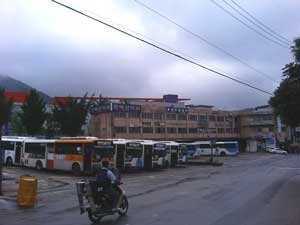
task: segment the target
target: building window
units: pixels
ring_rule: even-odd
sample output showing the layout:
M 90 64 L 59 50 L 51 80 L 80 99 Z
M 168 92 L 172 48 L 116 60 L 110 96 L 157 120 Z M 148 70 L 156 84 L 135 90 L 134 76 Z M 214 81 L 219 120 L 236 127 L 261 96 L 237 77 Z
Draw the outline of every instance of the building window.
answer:
M 162 113 L 154 113 L 154 119 L 159 120 L 163 120 L 164 118 L 164 114 Z
M 129 133 L 141 133 L 141 128 L 139 127 L 129 127 Z
M 187 120 L 187 115 L 185 114 L 178 114 L 178 120 Z
M 217 128 L 217 132 L 221 134 L 223 134 L 225 130 L 224 128 Z
M 240 132 L 239 131 L 239 129 L 238 128 L 234 128 L 233 132 L 236 133 Z
M 215 128 L 208 128 L 208 133 L 217 133 L 217 129 Z
M 114 113 L 113 111 L 113 114 L 115 117 L 124 118 L 126 117 L 126 112 L 119 111 L 115 111 Z
M 147 112 L 143 112 L 142 114 L 142 118 L 145 119 L 153 119 L 153 113 Z
M 176 120 L 176 114 L 172 114 L 168 113 L 166 117 L 168 121 L 169 120 Z
M 115 127 L 114 129 L 116 133 L 127 133 L 127 131 L 126 127 Z
M 209 121 L 216 121 L 216 117 L 214 115 L 210 115 L 209 117 Z
M 128 112 L 128 117 L 131 118 L 140 118 L 140 112 Z
M 201 121 L 207 121 L 207 116 L 203 115 L 198 115 L 198 120 Z
M 281 130 L 282 132 L 286 132 L 286 127 L 282 127 Z
M 225 118 L 224 120 L 224 116 L 217 116 L 217 121 L 220 122 L 224 122 Z
M 151 126 L 152 123 L 150 122 L 142 122 L 142 125 L 145 126 Z
M 197 121 L 197 115 L 189 115 L 188 118 L 189 120 L 193 121 Z
M 200 128 L 198 129 L 199 133 L 205 134 L 209 131 L 208 130 L 204 128 Z
M 168 127 L 167 129 L 167 133 L 177 133 L 177 129 L 174 127 Z
M 155 133 L 165 133 L 165 128 L 161 127 L 155 127 Z
M 232 128 L 226 128 L 226 133 L 232 133 Z
M 189 128 L 189 133 L 197 133 L 197 130 L 199 129 L 195 128 Z
M 153 128 L 151 127 L 143 127 L 143 133 L 153 133 Z
M 178 133 L 187 133 L 187 128 L 178 128 Z
M 262 128 L 261 127 L 257 127 L 256 130 L 258 132 L 262 132 Z

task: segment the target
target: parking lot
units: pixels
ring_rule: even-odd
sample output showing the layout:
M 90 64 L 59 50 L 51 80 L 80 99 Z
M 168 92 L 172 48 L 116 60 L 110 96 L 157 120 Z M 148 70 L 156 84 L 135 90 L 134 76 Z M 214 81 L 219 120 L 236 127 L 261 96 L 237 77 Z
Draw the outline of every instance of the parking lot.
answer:
M 291 154 L 287 156 L 257 153 L 255 154 L 241 154 L 235 157 L 221 157 L 224 165 L 220 167 L 208 166 L 186 166 L 158 171 L 123 174 L 124 189 L 129 198 L 130 209 L 127 216 L 122 218 L 115 216 L 107 217 L 101 224 L 200 224 L 225 225 L 240 224 L 258 224 L 299 225 L 300 216 L 297 210 L 300 204 L 300 196 L 298 192 L 300 185 L 300 156 Z M 77 177 L 68 173 L 47 171 L 38 171 L 31 169 L 16 167 L 6 167 L 4 171 L 7 179 L 4 183 L 5 197 L 0 197 L 0 224 L 85 224 L 90 224 L 87 215 L 80 215 L 78 205 L 75 187 L 76 182 L 83 179 L 88 179 L 88 177 Z M 18 176 L 28 174 L 38 177 L 39 182 L 38 201 L 36 207 L 28 209 L 18 208 L 15 201 Z

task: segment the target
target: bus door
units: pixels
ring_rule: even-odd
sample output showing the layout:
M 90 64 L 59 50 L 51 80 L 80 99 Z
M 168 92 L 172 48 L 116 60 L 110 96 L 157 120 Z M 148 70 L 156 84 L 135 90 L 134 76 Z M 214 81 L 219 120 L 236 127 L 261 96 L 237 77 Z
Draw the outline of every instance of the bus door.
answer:
M 144 145 L 144 169 L 148 170 L 152 169 L 153 165 L 152 167 L 152 145 Z
M 92 167 L 92 146 L 88 144 L 85 144 L 84 146 L 83 157 L 84 155 L 83 160 L 83 166 L 84 172 L 91 173 Z
M 52 143 L 48 143 L 47 146 L 47 169 L 54 169 L 54 144 Z
M 125 151 L 125 144 L 117 144 L 116 147 L 117 145 L 116 150 L 116 168 L 123 170 L 124 169 L 124 165 Z
M 16 142 L 15 151 L 15 164 L 20 164 L 21 157 L 22 147 L 22 142 Z
M 176 146 L 170 146 L 171 150 L 171 167 L 175 167 L 177 165 L 178 159 L 178 147 Z

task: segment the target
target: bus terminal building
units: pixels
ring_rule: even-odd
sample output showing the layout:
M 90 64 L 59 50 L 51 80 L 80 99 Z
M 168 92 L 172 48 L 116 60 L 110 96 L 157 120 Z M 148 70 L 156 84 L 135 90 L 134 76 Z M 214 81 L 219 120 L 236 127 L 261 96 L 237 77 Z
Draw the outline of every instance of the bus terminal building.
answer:
M 148 139 L 155 140 L 170 140 L 182 142 L 186 142 L 215 139 L 220 140 L 239 140 L 244 151 L 255 151 L 259 150 L 267 145 L 275 145 L 275 139 L 284 142 L 289 136 L 288 130 L 274 115 L 272 109 L 268 106 L 263 106 L 245 110 L 235 111 L 228 111 L 220 110 L 208 105 L 189 105 L 184 103 L 190 99 L 181 99 L 176 95 L 166 95 L 159 99 L 125 99 L 110 99 L 92 109 L 89 124 L 89 134 L 95 136 L 102 138 Z

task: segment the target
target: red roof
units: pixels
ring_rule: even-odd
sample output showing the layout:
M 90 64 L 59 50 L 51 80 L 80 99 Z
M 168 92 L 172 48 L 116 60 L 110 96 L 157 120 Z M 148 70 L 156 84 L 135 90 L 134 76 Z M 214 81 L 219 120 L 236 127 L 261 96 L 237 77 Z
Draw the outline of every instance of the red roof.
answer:
M 26 99 L 29 94 L 30 93 L 18 92 L 5 92 L 5 96 L 7 100 L 10 100 L 12 97 L 14 101 L 16 103 L 25 103 Z
M 121 102 L 130 101 L 137 101 L 154 102 L 165 102 L 165 99 L 161 98 L 134 98 L 116 97 L 86 97 L 89 98 L 93 101 L 96 101 L 101 99 L 104 100 L 116 100 Z M 83 98 L 84 97 L 67 97 L 57 96 L 52 99 L 52 104 L 55 105 L 56 105 L 58 101 L 62 103 L 66 103 L 69 99 L 75 99 L 79 100 Z M 178 98 L 178 101 L 188 101 L 191 99 L 187 98 Z

